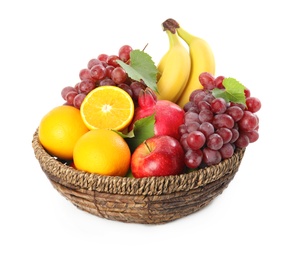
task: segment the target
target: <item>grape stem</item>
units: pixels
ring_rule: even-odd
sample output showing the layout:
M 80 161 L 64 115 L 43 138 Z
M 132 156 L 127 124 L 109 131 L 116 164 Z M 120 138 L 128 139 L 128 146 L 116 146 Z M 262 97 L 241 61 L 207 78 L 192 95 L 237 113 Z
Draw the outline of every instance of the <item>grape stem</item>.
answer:
M 145 51 L 146 47 L 147 49 L 148 44 L 148 42 L 144 47 L 142 51 Z

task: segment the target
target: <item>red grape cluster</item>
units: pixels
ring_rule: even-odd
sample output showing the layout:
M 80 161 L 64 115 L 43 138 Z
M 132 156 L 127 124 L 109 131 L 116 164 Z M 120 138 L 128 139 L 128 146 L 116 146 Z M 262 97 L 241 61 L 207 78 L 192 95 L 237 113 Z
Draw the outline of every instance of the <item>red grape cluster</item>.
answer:
M 119 50 L 117 55 L 113 55 L 101 54 L 96 58 L 91 59 L 88 63 L 86 68 L 82 69 L 79 73 L 80 81 L 74 86 L 68 86 L 63 88 L 61 92 L 61 96 L 66 102 L 66 104 L 71 105 L 77 108 L 80 108 L 81 104 L 88 93 L 96 87 L 108 85 L 112 86 L 116 86 L 124 90 L 131 96 L 134 101 L 137 101 L 138 96 L 141 89 L 145 89 L 146 85 L 140 82 L 132 80 L 127 74 L 125 70 L 117 63 L 117 60 L 120 60 L 128 64 L 130 63 L 130 52 L 132 51 L 132 47 L 128 45 L 123 45 Z
M 236 148 L 246 148 L 249 144 L 258 140 L 259 136 L 258 130 L 259 126 L 259 119 L 255 113 L 261 109 L 261 103 L 258 98 L 252 97 L 249 90 L 245 88 L 244 92 L 246 99 L 246 105 L 239 103 L 227 102 L 222 98 L 217 98 L 213 96 L 212 91 L 215 88 L 224 89 L 223 83 L 224 77 L 222 76 L 215 78 L 208 73 L 202 73 L 199 78 L 204 89 L 192 91 L 189 102 L 184 106 L 185 114 L 184 124 L 179 127 L 179 132 L 181 136 L 180 142 L 186 152 L 185 157 L 185 163 L 187 167 L 193 169 L 204 166 L 208 166 L 216 164 L 223 160 L 232 156 Z

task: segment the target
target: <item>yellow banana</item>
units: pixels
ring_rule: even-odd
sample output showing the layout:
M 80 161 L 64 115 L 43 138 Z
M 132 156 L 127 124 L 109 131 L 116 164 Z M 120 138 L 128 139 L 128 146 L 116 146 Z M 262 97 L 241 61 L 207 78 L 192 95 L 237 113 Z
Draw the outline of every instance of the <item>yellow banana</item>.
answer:
M 165 29 L 169 39 L 169 49 L 162 58 L 159 63 L 157 67 L 159 72 L 159 78 L 157 84 L 158 91 L 156 94 L 158 99 L 162 99 L 169 100 L 175 103 L 182 93 L 187 83 L 190 74 L 191 64 L 191 60 L 188 48 L 185 47 L 177 33 L 175 31 L 174 33 L 167 29 Z
M 181 38 L 186 42 L 189 47 L 190 51 L 191 59 L 191 71 L 189 79 L 185 88 L 180 97 L 176 102 L 179 106 L 183 107 L 189 100 L 190 94 L 196 89 L 203 89 L 199 81 L 199 75 L 203 72 L 208 72 L 213 75 L 215 74 L 215 60 L 214 55 L 210 46 L 206 41 L 189 33 L 182 28 L 178 25 L 179 26 L 176 30 Z
M 159 75 L 160 77 L 163 72 L 165 65 L 167 61 L 166 62 L 168 55 L 169 57 L 169 51 L 167 51 L 162 57 L 158 64 L 157 68 L 159 73 Z

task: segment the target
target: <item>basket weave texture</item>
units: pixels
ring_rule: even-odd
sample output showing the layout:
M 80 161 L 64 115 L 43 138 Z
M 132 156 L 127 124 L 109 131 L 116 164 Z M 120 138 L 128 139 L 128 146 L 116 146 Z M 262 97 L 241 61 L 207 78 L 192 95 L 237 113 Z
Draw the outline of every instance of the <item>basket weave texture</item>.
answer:
M 222 193 L 234 177 L 240 166 L 245 150 L 241 149 L 237 150 L 232 157 L 223 161 L 217 165 L 215 165 L 187 173 L 175 176 L 142 178 L 138 179 L 132 178 L 113 176 L 104 176 L 97 174 L 93 174 L 77 170 L 60 162 L 46 152 L 40 143 L 38 137 L 38 130 L 36 130 L 33 136 L 32 145 L 35 156 L 44 172 L 55 189 L 63 196 L 80 209 L 102 218 L 124 222 L 148 224 L 160 224 L 169 222 L 186 216 L 201 209 L 207 205 L 216 197 Z

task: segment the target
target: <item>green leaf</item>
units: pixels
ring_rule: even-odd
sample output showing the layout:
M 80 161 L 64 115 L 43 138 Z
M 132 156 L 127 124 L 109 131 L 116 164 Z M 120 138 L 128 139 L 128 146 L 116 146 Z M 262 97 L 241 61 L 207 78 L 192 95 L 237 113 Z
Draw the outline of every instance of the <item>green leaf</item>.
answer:
M 157 77 L 158 71 L 152 59 L 148 54 L 143 51 L 137 50 L 132 50 L 130 54 L 130 65 L 127 64 L 120 60 L 117 60 L 117 62 L 127 73 L 130 78 L 137 81 L 143 81 L 146 85 L 152 89 L 152 90 L 157 91 Z
M 244 104 L 245 106 L 246 102 L 246 99 L 244 91 L 245 90 L 245 86 L 235 79 L 228 77 L 230 78 L 225 78 L 222 83 L 225 88 L 226 89 L 219 89 L 217 88 L 213 89 L 212 93 L 214 97 L 219 98 L 219 97 L 225 99 L 226 102 L 231 102 Z
M 122 133 L 117 131 L 116 132 L 124 138 L 128 144 L 130 148 L 131 152 L 132 152 L 143 142 L 154 135 L 155 115 L 154 113 L 153 115 L 137 120 L 134 124 L 133 128 L 129 133 L 125 134 Z

